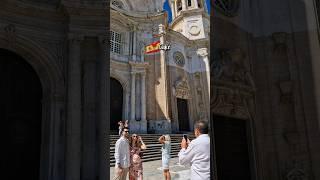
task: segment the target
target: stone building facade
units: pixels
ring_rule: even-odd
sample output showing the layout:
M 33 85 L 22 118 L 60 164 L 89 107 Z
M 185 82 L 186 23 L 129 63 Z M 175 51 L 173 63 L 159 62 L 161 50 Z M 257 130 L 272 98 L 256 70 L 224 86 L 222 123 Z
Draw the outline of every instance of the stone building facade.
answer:
M 129 119 L 133 130 L 147 132 L 146 124 L 152 132 L 179 131 L 177 116 L 176 97 L 181 98 L 181 104 L 188 109 L 190 121 L 182 121 L 189 123 L 196 118 L 209 118 L 209 110 L 201 107 L 208 107 L 208 77 L 208 16 L 203 8 L 196 6 L 195 1 L 186 9 L 185 4 L 179 12 L 181 16 L 176 16 L 175 22 L 179 22 L 179 18 L 197 16 L 191 21 L 199 23 L 191 27 L 187 26 L 197 39 L 192 40 L 185 34 L 164 28 L 166 17 L 162 11 L 163 1 L 148 1 L 148 5 L 140 1 L 123 1 L 85 0 L 5 0 L 0 3 L 0 102 L 1 138 L 2 144 L 1 153 L 1 179 L 82 180 L 108 179 L 109 163 L 105 153 L 109 151 L 109 142 L 106 136 L 110 126 L 108 115 L 113 109 L 107 108 L 107 96 L 119 87 L 122 95 L 125 106 L 121 109 L 120 118 Z M 171 43 L 172 50 L 151 55 L 141 56 L 142 47 L 152 42 L 153 29 L 159 35 L 159 24 L 165 34 L 162 38 Z M 112 50 L 110 59 L 106 48 L 112 40 L 116 43 L 120 31 L 124 36 L 120 46 L 109 46 Z M 111 22 L 110 29 L 108 15 L 109 3 L 112 3 Z M 110 88 L 107 88 L 110 70 Z M 111 39 L 107 36 L 111 30 L 117 34 L 110 33 Z
M 235 0 L 231 1 L 217 0 L 214 4 L 214 16 L 212 20 L 212 27 L 214 34 L 211 68 L 212 73 L 211 116 L 213 123 L 215 155 L 214 165 L 218 179 L 232 179 L 236 177 L 240 179 L 281 180 L 304 179 L 313 180 L 320 179 L 320 158 L 319 101 L 319 62 L 320 58 L 319 33 L 319 20 L 317 14 L 318 1 L 296 0 L 286 0 L 282 1 L 272 0 L 265 1 L 261 0 L 247 1 Z
M 12 0 L 0 2 L 0 48 L 1 86 L 0 90 L 1 98 L 1 138 L 3 145 L 1 149 L 1 179 L 81 180 L 107 179 L 107 161 L 105 157 L 105 150 L 108 144 L 105 140 L 105 134 L 109 127 L 107 119 L 107 85 L 108 69 L 106 47 L 108 42 L 106 38 L 107 16 L 107 6 L 105 1 L 93 0 L 89 1 L 77 0 Z
M 198 119 L 209 120 L 209 89 L 210 85 L 209 76 L 209 16 L 206 7 L 205 1 L 198 1 L 194 0 L 170 1 L 170 5 L 172 10 L 172 22 L 168 23 L 167 14 L 163 9 L 163 5 L 164 1 L 138 1 L 111 0 L 110 45 L 110 57 L 111 99 L 110 103 L 111 107 L 111 128 L 117 130 L 117 122 L 120 120 L 129 120 L 130 131 L 144 133 L 165 133 L 188 131 L 193 131 L 193 122 Z M 145 54 L 144 47 L 158 40 L 163 44 L 170 45 L 170 50 L 166 51 L 162 50 L 156 53 Z

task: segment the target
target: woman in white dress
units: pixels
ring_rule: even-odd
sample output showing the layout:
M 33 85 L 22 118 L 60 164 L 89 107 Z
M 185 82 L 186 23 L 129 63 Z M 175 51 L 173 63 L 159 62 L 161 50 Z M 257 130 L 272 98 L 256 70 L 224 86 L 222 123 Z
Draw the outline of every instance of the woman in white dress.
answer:
M 161 152 L 162 150 L 162 167 L 165 179 L 166 180 L 171 180 L 171 177 L 169 169 L 170 154 L 171 150 L 171 139 L 169 135 L 162 135 L 159 139 L 159 141 L 162 145 Z

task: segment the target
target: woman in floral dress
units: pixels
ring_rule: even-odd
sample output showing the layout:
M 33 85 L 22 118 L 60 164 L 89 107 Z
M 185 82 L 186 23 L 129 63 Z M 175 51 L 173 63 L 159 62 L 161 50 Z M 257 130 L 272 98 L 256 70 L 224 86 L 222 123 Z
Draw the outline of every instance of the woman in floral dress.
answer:
M 133 134 L 130 139 L 130 161 L 131 165 L 129 169 L 129 179 L 132 180 L 143 180 L 143 169 L 141 155 L 142 157 L 142 150 L 146 150 L 146 146 L 142 140 L 141 136 L 137 136 L 136 134 Z

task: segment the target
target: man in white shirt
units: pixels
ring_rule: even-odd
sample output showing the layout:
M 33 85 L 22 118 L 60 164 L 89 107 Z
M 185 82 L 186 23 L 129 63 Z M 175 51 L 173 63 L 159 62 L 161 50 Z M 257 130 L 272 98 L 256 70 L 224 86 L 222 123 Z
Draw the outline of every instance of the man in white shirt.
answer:
M 124 127 L 122 131 L 121 137 L 118 139 L 115 145 L 115 154 L 114 152 L 115 160 L 115 164 L 116 162 L 115 169 L 115 173 L 114 180 L 126 180 L 127 175 L 129 170 L 130 164 L 130 151 L 128 139 L 129 137 L 129 129 L 128 127 Z
M 197 121 L 194 125 L 194 133 L 196 137 L 196 139 L 195 139 L 190 142 L 188 138 L 188 140 L 183 139 L 181 143 L 181 149 L 178 155 L 180 164 L 184 165 L 191 164 L 191 180 L 210 180 L 210 138 L 208 134 L 208 123 L 205 121 Z

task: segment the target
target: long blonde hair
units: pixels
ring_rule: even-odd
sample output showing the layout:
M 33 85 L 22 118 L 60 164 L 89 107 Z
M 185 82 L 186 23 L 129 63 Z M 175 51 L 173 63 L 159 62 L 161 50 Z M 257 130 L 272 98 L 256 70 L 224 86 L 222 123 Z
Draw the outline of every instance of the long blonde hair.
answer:
M 171 138 L 169 134 L 167 134 L 163 137 L 165 137 L 165 141 L 171 142 Z

